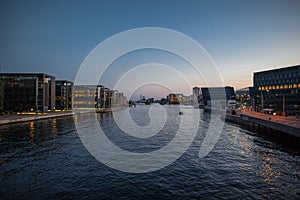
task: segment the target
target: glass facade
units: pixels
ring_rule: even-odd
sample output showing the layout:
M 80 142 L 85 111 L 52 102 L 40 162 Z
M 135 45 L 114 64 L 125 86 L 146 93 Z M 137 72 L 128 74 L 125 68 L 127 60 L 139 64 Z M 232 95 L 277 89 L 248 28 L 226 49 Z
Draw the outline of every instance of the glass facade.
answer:
M 287 114 L 290 115 L 294 115 L 298 113 L 300 104 L 299 96 L 300 88 L 300 65 L 295 66 L 277 69 L 259 72 L 254 73 L 253 84 L 253 91 L 251 97 L 254 102 L 254 106 L 257 111 L 261 111 L 264 109 L 274 109 L 278 114 L 283 115 Z
M 11 113 L 20 112 L 46 112 L 49 110 L 54 110 L 55 104 L 54 98 L 55 96 L 54 89 L 51 89 L 51 85 L 54 86 L 55 82 L 55 77 L 45 74 L 25 74 L 5 73 L 1 73 L 0 96 L 0 104 L 1 112 Z
M 72 82 L 65 80 L 57 80 L 55 83 L 55 89 L 56 93 L 55 102 L 55 109 L 58 110 L 72 110 L 72 100 L 73 86 L 73 82 Z
M 73 107 L 76 109 L 94 109 L 98 110 L 126 105 L 128 103 L 126 97 L 122 95 L 124 93 L 120 93 L 116 90 L 112 90 L 101 85 L 94 86 L 88 85 L 75 85 L 74 88 L 74 92 Z

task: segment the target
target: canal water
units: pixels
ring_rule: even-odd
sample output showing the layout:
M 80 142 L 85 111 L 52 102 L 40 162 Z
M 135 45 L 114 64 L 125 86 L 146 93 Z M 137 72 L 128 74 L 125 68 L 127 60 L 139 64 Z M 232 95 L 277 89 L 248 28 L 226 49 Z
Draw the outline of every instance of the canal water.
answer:
M 79 137 L 75 125 L 80 117 L 84 116 L 86 127 L 89 127 L 89 118 L 96 118 L 109 139 L 124 150 L 142 153 L 154 151 L 168 144 L 174 137 L 180 116 L 175 114 L 179 109 L 175 106 L 165 106 L 168 114 L 168 118 L 162 131 L 157 136 L 142 140 L 122 133 L 116 126 L 112 113 L 84 114 L 68 117 L 58 118 L 7 125 L 1 125 L 0 130 L 0 199 L 47 199 L 52 198 L 69 199 L 73 198 L 80 199 L 84 198 L 91 199 L 255 199 L 259 198 L 276 199 L 300 199 L 300 153 L 287 145 L 279 142 L 265 139 L 260 135 L 247 131 L 236 125 L 229 123 L 225 123 L 219 139 L 210 153 L 205 158 L 199 159 L 199 151 L 211 118 L 210 113 L 200 112 L 199 128 L 193 141 L 185 153 L 173 163 L 159 170 L 146 173 L 129 173 L 116 170 L 101 163 L 88 152 Z M 148 114 L 149 106 L 138 106 L 134 108 L 129 108 L 133 121 L 142 126 L 146 125 L 151 120 Z

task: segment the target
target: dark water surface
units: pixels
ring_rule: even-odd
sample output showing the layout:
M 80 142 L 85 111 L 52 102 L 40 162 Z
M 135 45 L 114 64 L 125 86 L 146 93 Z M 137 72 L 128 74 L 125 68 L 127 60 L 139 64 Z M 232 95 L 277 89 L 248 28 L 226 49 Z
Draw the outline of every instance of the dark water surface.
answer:
M 250 132 L 232 124 L 226 123 L 220 138 L 212 151 L 203 159 L 199 159 L 198 154 L 210 119 L 209 114 L 201 112 L 200 126 L 194 141 L 186 152 L 176 161 L 170 165 L 160 170 L 148 173 L 136 174 L 121 172 L 110 168 L 96 160 L 84 147 L 75 128 L 73 117 L 69 117 L 0 126 L 0 175 L 1 179 L 0 186 L 0 199 L 39 199 L 58 198 L 69 199 L 73 198 L 80 199 L 84 198 L 93 199 L 259 199 L 300 199 L 300 153 L 284 145 L 267 140 L 254 133 Z M 168 119 L 162 132 L 157 137 L 153 137 L 148 141 L 141 142 L 136 138 L 122 134 L 115 124 L 111 113 L 96 114 L 100 124 L 106 132 L 107 137 L 124 149 L 132 151 L 143 152 L 152 151 L 165 145 L 174 137 L 178 116 Z M 147 114 L 147 106 L 140 106 L 131 111 L 132 116 L 137 124 L 142 124 L 150 120 Z M 172 114 L 174 107 L 165 106 Z

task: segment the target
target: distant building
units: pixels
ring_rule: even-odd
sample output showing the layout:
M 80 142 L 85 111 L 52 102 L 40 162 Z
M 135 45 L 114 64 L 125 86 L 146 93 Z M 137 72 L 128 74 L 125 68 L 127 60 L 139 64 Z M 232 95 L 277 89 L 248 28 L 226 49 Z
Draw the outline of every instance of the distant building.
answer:
M 108 108 L 123 106 L 127 104 L 127 98 L 122 94 L 124 93 L 120 93 L 116 90 L 112 90 L 102 85 L 75 85 L 74 88 L 74 92 L 73 105 L 74 109 L 94 109 L 99 110 L 103 109 Z
M 55 82 L 55 87 L 56 93 L 55 102 L 55 110 L 71 110 L 72 108 L 72 102 L 73 86 L 73 82 L 72 82 L 65 80 L 58 80 L 56 81 Z
M 113 94 L 113 90 L 108 89 L 110 88 L 105 88 L 105 100 L 106 98 L 105 103 L 105 108 L 109 108 L 112 107 Z
M 251 92 L 251 98 L 253 99 L 255 108 L 260 111 L 267 109 L 274 109 L 280 114 L 287 115 L 285 114 L 291 115 L 299 113 L 300 99 L 299 100 L 300 86 L 300 65 L 296 65 L 298 66 L 294 66 L 264 71 L 254 73 L 253 82 L 253 92 Z
M 169 94 L 167 98 L 170 105 L 171 104 L 179 104 L 183 103 L 183 94 L 176 94 L 172 93 L 170 94 Z
M 226 108 L 227 106 L 227 102 L 230 100 L 235 100 L 235 96 L 234 89 L 235 88 L 228 86 L 224 87 L 202 87 L 201 90 L 203 102 L 204 105 L 209 107 Z
M 192 99 L 194 104 L 198 104 L 199 102 L 200 92 L 200 88 L 198 87 L 193 87 Z
M 99 85 L 94 88 L 96 88 L 95 101 L 95 108 L 104 108 L 106 103 L 105 104 L 106 100 L 105 87 L 103 85 Z
M 246 87 L 235 91 L 236 97 L 236 98 L 238 102 L 241 106 L 252 106 L 250 95 L 250 88 L 252 87 Z
M 41 112 L 54 111 L 55 107 L 55 77 L 47 74 L 41 73 L 0 73 L 0 88 L 1 86 L 0 93 L 0 109 L 4 112 Z

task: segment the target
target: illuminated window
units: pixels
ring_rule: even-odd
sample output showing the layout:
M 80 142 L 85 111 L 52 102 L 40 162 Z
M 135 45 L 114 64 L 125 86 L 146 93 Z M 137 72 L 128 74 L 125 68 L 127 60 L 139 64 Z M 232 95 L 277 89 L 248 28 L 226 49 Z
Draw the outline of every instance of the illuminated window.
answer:
M 283 85 L 280 85 L 280 89 L 283 89 L 284 88 Z
M 288 89 L 288 85 L 286 83 L 284 86 L 284 89 Z
M 278 85 L 276 85 L 276 89 L 279 89 L 281 87 Z
M 259 92 L 261 89 L 261 87 L 258 87 Z
M 297 84 L 295 84 L 294 83 L 293 88 L 297 88 Z

